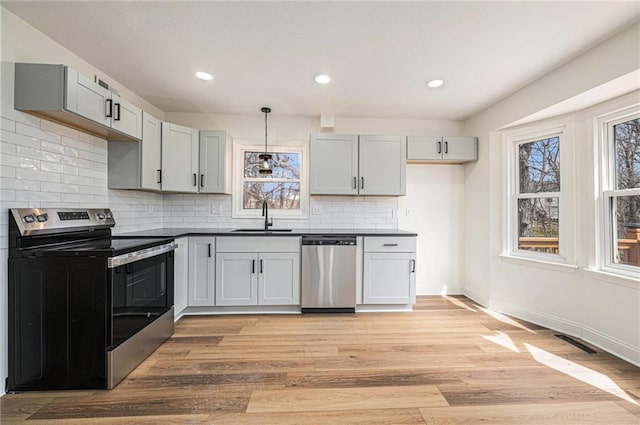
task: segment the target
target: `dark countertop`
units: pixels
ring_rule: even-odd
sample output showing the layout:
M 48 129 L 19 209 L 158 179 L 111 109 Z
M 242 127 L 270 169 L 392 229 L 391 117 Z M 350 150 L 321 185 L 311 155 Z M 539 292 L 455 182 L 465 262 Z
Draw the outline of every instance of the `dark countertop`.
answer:
M 384 229 L 294 229 L 290 232 L 232 232 L 236 228 L 220 229 L 204 229 L 182 228 L 164 228 L 160 229 L 148 230 L 117 234 L 113 237 L 130 238 L 175 238 L 187 236 L 238 236 L 242 237 L 247 236 L 299 236 L 310 235 L 353 236 L 417 236 L 417 233 L 402 230 Z

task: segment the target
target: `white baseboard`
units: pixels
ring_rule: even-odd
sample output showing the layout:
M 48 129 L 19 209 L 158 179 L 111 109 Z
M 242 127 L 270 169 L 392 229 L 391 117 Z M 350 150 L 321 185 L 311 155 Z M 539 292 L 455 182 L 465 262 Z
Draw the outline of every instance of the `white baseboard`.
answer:
M 473 291 L 469 290 L 468 288 L 464 287 L 462 293 L 464 295 L 478 304 L 484 307 L 489 307 L 489 300 L 485 297 L 478 294 Z
M 543 326 L 549 329 L 582 339 L 587 342 L 601 349 L 635 365 L 640 367 L 640 348 L 631 345 L 576 322 L 545 313 L 535 311 L 510 303 L 498 300 L 492 300 L 490 304 L 490 309 L 539 325 Z
M 463 286 L 460 284 L 450 284 L 416 283 L 416 295 L 463 295 Z

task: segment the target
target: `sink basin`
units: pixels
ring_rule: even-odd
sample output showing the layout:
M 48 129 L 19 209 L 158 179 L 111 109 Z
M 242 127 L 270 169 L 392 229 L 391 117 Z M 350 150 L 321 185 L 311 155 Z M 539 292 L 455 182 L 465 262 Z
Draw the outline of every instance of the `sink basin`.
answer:
M 291 229 L 267 229 L 269 230 L 261 229 L 236 229 L 231 232 L 251 232 L 262 233 L 283 232 L 290 232 L 293 230 Z

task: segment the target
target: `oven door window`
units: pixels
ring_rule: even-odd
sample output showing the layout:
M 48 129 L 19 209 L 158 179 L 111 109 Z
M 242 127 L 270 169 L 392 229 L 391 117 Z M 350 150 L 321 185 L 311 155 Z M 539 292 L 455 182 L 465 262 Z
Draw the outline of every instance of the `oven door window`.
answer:
M 111 348 L 114 348 L 156 319 L 171 307 L 169 293 L 171 286 L 169 281 L 168 264 L 169 259 L 168 254 L 164 254 L 114 268 L 112 272 L 112 341 Z

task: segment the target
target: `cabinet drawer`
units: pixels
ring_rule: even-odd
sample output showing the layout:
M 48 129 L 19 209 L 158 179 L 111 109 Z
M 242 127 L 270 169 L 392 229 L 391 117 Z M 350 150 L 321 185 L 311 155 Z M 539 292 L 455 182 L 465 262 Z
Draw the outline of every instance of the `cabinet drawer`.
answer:
M 273 237 L 267 236 L 257 237 L 247 236 L 249 237 L 216 237 L 216 252 L 300 252 L 300 237 Z
M 411 236 L 409 237 L 364 237 L 364 252 L 415 252 L 416 248 L 416 238 Z

